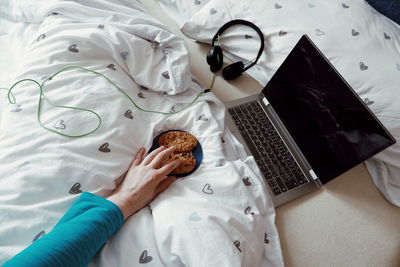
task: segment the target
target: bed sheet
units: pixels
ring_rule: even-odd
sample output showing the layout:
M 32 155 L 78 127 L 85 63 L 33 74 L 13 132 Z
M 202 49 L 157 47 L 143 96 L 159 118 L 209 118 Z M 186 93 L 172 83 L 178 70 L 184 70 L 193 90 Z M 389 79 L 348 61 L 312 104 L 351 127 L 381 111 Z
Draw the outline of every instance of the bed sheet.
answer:
M 188 66 L 188 53 L 183 41 L 145 12 L 138 1 L 0 1 L 0 41 L 8 45 L 0 53 L 2 65 L 7 70 L 0 73 L 1 86 L 8 87 L 19 79 L 28 78 L 46 82 L 44 92 L 46 97 L 55 104 L 86 108 L 96 111 L 102 119 L 102 124 L 94 134 L 80 138 L 67 138 L 45 130 L 37 122 L 39 91 L 35 84 L 28 82 L 19 84 L 13 92 L 16 104 L 7 102 L 5 90 L 0 91 L 0 234 L 0 264 L 48 232 L 83 190 L 106 196 L 115 188 L 116 181 L 125 173 L 138 149 L 143 145 L 149 148 L 155 135 L 167 129 L 176 128 L 188 131 L 195 135 L 203 147 L 204 159 L 199 169 L 192 175 L 178 180 L 148 206 L 128 220 L 124 226 L 103 248 L 90 265 L 95 266 L 209 266 L 283 266 L 279 239 L 274 222 L 275 212 L 253 158 L 246 157 L 242 146 L 224 127 L 225 108 L 212 93 L 203 94 L 197 102 L 184 111 L 171 116 L 142 112 L 104 78 L 78 69 L 71 69 L 49 80 L 49 75 L 67 66 L 76 65 L 104 74 L 126 91 L 127 95 L 141 107 L 166 112 L 178 110 L 186 105 L 203 89 L 191 75 Z M 80 134 L 96 127 L 96 118 L 92 113 L 53 107 L 43 102 L 42 122 L 47 128 L 68 134 Z
M 307 34 L 369 107 L 399 142 L 365 162 L 376 185 L 391 203 L 400 206 L 400 134 L 399 130 L 400 120 L 399 114 L 398 85 L 400 81 L 400 26 L 382 15 L 367 4 L 364 0 L 346 1 L 295 1 L 289 0 L 284 2 L 268 1 L 251 1 L 211 0 L 202 5 L 196 5 L 196 0 L 185 12 L 181 12 L 181 1 L 157 0 L 160 4 L 188 37 L 206 43 L 210 43 L 215 33 L 226 22 L 233 19 L 245 19 L 251 21 L 260 27 L 264 34 L 265 50 L 256 66 L 246 72 L 264 87 L 302 35 Z M 252 59 L 257 52 L 252 49 L 259 46 L 258 36 L 248 27 L 238 26 L 223 33 L 221 44 L 225 57 L 233 62 Z

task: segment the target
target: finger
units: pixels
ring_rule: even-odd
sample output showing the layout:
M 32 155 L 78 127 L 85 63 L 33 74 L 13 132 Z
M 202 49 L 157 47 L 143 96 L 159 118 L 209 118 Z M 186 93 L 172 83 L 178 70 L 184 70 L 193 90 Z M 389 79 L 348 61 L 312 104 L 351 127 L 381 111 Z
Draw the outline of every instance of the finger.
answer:
M 166 178 L 159 183 L 157 187 L 155 192 L 155 196 L 156 196 L 167 189 L 176 179 L 176 177 L 172 176 L 170 176 Z
M 165 165 L 159 169 L 157 170 L 158 174 L 162 177 L 167 175 L 169 174 L 176 168 L 180 165 L 180 161 L 181 160 L 177 159 Z
M 149 165 L 153 168 L 159 168 L 161 165 L 163 161 L 163 160 L 167 159 L 170 155 L 175 149 L 175 147 L 171 146 L 173 147 L 170 147 L 157 154 L 155 157 Z
M 165 149 L 165 147 L 164 146 L 160 146 L 160 147 L 156 149 L 149 154 L 145 157 L 142 163 L 145 165 L 148 165 L 154 158 L 158 153 Z
M 136 157 L 133 163 L 132 164 L 133 166 L 137 166 L 143 161 L 143 157 L 145 153 L 145 148 L 143 147 L 142 146 L 138 152 L 137 151 Z

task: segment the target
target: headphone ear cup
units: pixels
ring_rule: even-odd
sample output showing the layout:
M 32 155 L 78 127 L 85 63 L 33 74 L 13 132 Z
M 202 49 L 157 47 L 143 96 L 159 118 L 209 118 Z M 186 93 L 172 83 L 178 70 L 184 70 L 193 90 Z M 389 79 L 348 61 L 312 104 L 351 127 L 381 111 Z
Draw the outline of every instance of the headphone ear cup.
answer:
M 238 77 L 243 73 L 244 65 L 242 61 L 238 61 L 240 62 L 236 62 L 226 67 L 222 70 L 222 76 L 223 76 L 225 80 L 232 80 Z
M 210 68 L 211 72 L 215 72 L 221 69 L 223 64 L 223 57 L 222 50 L 220 46 L 214 46 L 208 51 L 207 56 L 207 62 L 210 66 Z

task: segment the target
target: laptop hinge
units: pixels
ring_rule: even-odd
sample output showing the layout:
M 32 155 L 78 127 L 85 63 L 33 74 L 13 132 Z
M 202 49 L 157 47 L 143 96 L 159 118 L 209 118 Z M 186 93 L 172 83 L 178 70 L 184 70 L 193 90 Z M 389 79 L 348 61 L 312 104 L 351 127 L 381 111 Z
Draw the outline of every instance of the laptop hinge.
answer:
M 318 180 L 318 178 L 314 171 L 313 170 L 312 168 L 310 171 L 309 169 L 309 172 L 311 176 L 314 180 Z
M 263 97 L 262 99 L 263 103 L 267 106 L 270 104 L 266 98 L 267 97 Z

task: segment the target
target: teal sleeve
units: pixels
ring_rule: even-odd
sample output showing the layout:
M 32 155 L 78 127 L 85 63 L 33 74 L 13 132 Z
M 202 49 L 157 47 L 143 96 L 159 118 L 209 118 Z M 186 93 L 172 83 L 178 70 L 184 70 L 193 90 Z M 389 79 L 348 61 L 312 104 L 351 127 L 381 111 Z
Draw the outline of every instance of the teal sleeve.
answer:
M 34 242 L 28 247 L 5 263 L 2 267 L 20 267 L 24 266 L 37 267 L 67 267 L 69 266 L 74 267 L 87 266 L 94 256 L 102 247 L 109 238 L 123 225 L 124 221 L 123 214 L 117 205 L 105 199 L 90 193 L 84 192 L 56 225 L 53 230 Z

